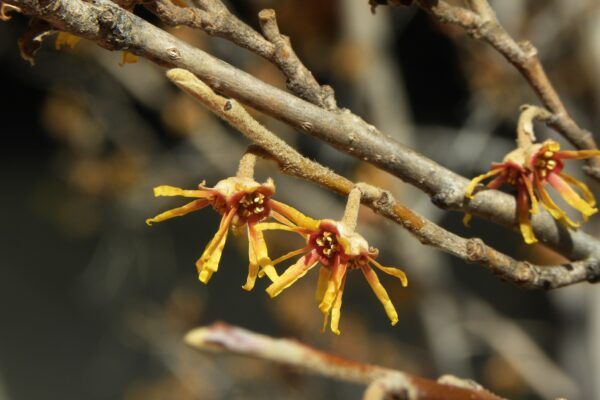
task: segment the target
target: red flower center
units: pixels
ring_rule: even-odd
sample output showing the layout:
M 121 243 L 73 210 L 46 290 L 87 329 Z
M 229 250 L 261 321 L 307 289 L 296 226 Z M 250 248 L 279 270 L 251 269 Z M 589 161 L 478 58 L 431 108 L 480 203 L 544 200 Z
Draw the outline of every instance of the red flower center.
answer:
M 537 154 L 534 167 L 538 176 L 542 178 L 546 178 L 548 174 L 556 170 L 560 166 L 560 161 L 556 157 L 556 153 L 550 150 L 546 150 Z
M 247 193 L 242 196 L 238 202 L 237 216 L 243 221 L 259 221 L 267 217 L 270 211 L 267 202 L 268 198 L 263 194 L 257 191 L 253 192 Z

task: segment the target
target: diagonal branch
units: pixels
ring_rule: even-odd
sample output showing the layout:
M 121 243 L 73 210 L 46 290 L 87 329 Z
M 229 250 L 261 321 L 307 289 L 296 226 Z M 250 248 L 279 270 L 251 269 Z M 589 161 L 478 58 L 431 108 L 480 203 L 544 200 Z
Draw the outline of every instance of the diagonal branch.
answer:
M 189 45 L 107 0 L 96 0 L 92 3 L 76 0 L 5 0 L 5 3 L 18 7 L 26 14 L 46 20 L 56 28 L 91 40 L 103 47 L 112 50 L 128 50 L 162 65 L 182 67 L 192 72 L 221 94 L 235 98 L 244 103 L 322 140 L 337 148 L 391 173 L 419 188 L 431 196 L 434 203 L 442 208 L 465 211 L 514 229 L 516 225 L 516 205 L 514 197 L 498 191 L 481 191 L 468 204 L 463 199 L 468 180 L 390 138 L 357 116 L 348 111 L 331 112 L 312 104 L 284 91 L 280 90 Z M 544 212 L 533 217 L 533 226 L 537 237 L 542 241 L 570 259 L 583 259 L 600 256 L 600 241 L 580 231 L 568 231 L 557 224 L 550 215 Z
M 437 382 L 398 371 L 374 365 L 360 363 L 317 350 L 294 340 L 286 339 L 277 339 L 223 323 L 216 323 L 207 327 L 197 328 L 187 333 L 185 343 L 197 350 L 227 353 L 250 357 L 280 364 L 338 380 L 369 385 L 363 398 L 371 400 L 383 400 L 387 398 L 398 398 L 416 400 L 500 400 L 501 398 L 493 394 L 472 381 L 446 376 Z
M 435 247 L 469 262 L 479 263 L 501 278 L 507 280 L 525 288 L 540 288 L 549 289 L 561 287 L 584 281 L 595 282 L 600 276 L 600 263 L 594 259 L 553 266 L 538 266 L 530 263 L 518 261 L 488 246 L 478 238 L 466 239 L 448 231 L 406 207 L 396 200 L 391 193 L 374 186 L 363 183 L 356 184 L 319 164 L 304 157 L 273 133 L 256 121 L 237 101 L 225 98 L 214 93 L 212 89 L 190 72 L 182 69 L 170 69 L 166 75 L 179 87 L 197 99 L 206 107 L 248 138 L 260 148 L 254 150 L 257 154 L 275 160 L 284 173 L 316 183 L 344 195 L 348 195 L 355 186 L 361 190 L 361 201 L 377 213 L 401 225 L 415 236 L 421 243 Z

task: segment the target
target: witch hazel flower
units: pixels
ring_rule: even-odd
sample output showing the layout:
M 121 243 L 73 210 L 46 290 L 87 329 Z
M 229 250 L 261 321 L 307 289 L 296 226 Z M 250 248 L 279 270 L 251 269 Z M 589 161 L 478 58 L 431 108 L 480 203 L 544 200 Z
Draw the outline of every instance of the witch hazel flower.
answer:
M 276 280 L 278 276 L 269 258 L 266 244 L 262 231 L 256 229 L 256 225 L 273 214 L 279 219 L 288 221 L 288 219 L 275 210 L 279 210 L 285 214 L 291 208 L 271 199 L 275 191 L 274 182 L 270 179 L 261 184 L 255 181 L 253 175 L 256 157 L 252 154 L 246 154 L 241 160 L 237 175 L 220 181 L 212 188 L 199 184 L 197 190 L 186 190 L 171 186 L 159 186 L 153 189 L 155 196 L 180 196 L 196 199 L 186 205 L 166 211 L 152 218 L 145 220 L 148 225 L 190 213 L 211 205 L 213 209 L 223 216 L 216 234 L 206 247 L 203 253 L 196 263 L 199 280 L 206 284 L 217 270 L 230 228 L 237 232 L 246 227 L 249 243 L 249 269 L 246 282 L 242 287 L 246 290 L 250 290 L 254 287 L 257 277 L 265 274 L 272 280 Z
M 360 204 L 360 190 L 355 188 L 350 194 L 343 221 L 335 221 L 330 219 L 316 220 L 306 216 L 295 210 L 286 214 L 292 217 L 286 223 L 261 223 L 255 228 L 260 231 L 273 230 L 285 230 L 298 233 L 306 239 L 306 246 L 272 261 L 273 266 L 298 255 L 303 255 L 266 289 L 270 297 L 275 297 L 319 264 L 321 265 L 316 292 L 316 298 L 320 310 L 324 316 L 323 331 L 330 320 L 330 330 L 336 334 L 340 334 L 339 325 L 343 294 L 347 273 L 351 270 L 360 270 L 384 308 L 393 326 L 398 322 L 398 315 L 392 302 L 372 267 L 376 268 L 399 279 L 404 288 L 407 284 L 406 274 L 399 269 L 383 266 L 376 261 L 378 250 L 370 246 L 366 240 L 355 231 L 357 215 Z
M 494 177 L 485 187 L 489 189 L 496 189 L 506 183 L 516 188 L 517 212 L 520 231 L 526 243 L 531 244 L 537 242 L 532 226 L 530 216 L 538 212 L 538 202 L 555 218 L 569 228 L 578 228 L 580 224 L 572 220 L 553 200 L 546 188 L 547 183 L 571 206 L 581 213 L 584 221 L 590 216 L 597 212 L 595 205 L 595 198 L 586 184 L 563 172 L 565 160 L 574 159 L 584 159 L 600 155 L 600 150 L 561 151 L 559 143 L 552 140 L 547 140 L 542 143 L 535 143 L 535 135 L 533 131 L 533 120 L 538 119 L 548 119 L 550 115 L 546 110 L 533 106 L 523 106 L 517 129 L 517 148 L 505 156 L 503 163 L 492 163 L 490 171 L 472 179 L 466 190 L 465 197 L 472 199 L 478 184 L 488 178 Z M 472 215 L 466 213 L 463 222 L 467 225 Z

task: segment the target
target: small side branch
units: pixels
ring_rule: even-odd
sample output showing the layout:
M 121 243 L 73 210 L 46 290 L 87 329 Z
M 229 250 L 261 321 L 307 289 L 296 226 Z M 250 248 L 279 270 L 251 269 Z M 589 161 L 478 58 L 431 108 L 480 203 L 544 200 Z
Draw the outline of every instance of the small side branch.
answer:
M 370 400 L 382 400 L 388 398 L 398 398 L 410 400 L 442 400 L 497 400 L 502 399 L 479 386 L 469 381 L 459 379 L 436 381 L 410 375 L 406 373 L 342 358 L 310 347 L 294 340 L 274 338 L 222 323 L 216 323 L 211 326 L 193 329 L 185 337 L 186 344 L 198 350 L 233 354 L 255 358 L 299 369 L 311 373 L 343 381 L 369 385 L 363 399 Z

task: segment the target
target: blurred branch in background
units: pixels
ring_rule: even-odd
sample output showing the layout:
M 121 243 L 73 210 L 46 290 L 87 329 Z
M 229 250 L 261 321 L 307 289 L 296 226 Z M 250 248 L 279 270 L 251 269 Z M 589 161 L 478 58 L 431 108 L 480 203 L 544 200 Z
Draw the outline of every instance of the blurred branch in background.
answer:
M 275 339 L 240 328 L 217 322 L 213 326 L 194 329 L 186 335 L 185 340 L 187 344 L 199 350 L 223 352 L 253 357 L 304 370 L 311 373 L 322 375 L 339 380 L 362 384 L 368 386 L 364 396 L 364 400 L 382 400 L 392 397 L 411 399 L 444 400 L 497 400 L 501 398 L 480 387 L 477 383 L 450 376 L 444 376 L 437 382 L 382 367 L 360 363 L 318 351 L 296 341 L 285 339 Z

